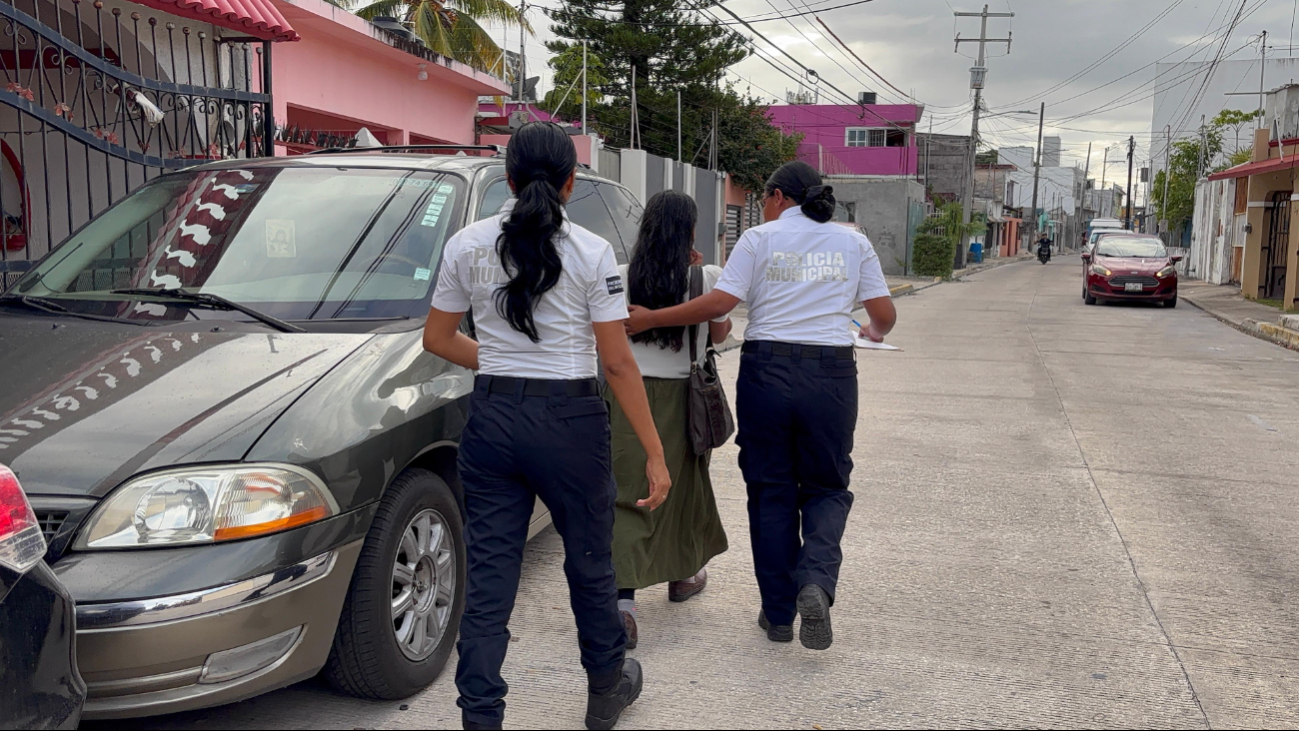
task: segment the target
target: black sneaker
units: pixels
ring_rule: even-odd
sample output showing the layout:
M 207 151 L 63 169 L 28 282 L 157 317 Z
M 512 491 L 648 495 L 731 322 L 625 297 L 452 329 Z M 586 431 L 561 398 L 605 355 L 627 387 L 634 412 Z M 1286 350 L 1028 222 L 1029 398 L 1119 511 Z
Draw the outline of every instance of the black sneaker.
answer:
M 503 726 L 499 723 L 490 725 L 486 725 L 466 720 L 463 723 L 463 728 L 467 731 L 499 731 Z
M 826 650 L 832 645 L 832 633 L 830 617 L 830 602 L 827 593 L 820 587 L 814 584 L 810 584 L 803 587 L 797 598 L 797 611 L 801 617 L 800 632 L 800 640 L 804 647 L 814 650 Z
M 637 700 L 641 694 L 643 683 L 642 669 L 638 661 L 632 658 L 626 658 L 624 662 L 621 681 L 609 692 L 599 695 L 589 693 L 586 720 L 586 727 L 592 731 L 609 731 L 615 727 L 623 711 Z
M 793 638 L 793 630 L 792 625 L 772 625 L 765 615 L 765 612 L 760 612 L 758 623 L 760 628 L 767 632 L 768 639 L 773 642 L 780 642 L 785 643 L 792 642 Z

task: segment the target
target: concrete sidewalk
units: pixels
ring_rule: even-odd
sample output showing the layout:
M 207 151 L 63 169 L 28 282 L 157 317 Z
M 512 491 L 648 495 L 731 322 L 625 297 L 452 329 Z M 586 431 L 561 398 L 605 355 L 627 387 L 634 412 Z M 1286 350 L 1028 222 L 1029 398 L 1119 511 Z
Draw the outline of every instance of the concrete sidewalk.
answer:
M 1232 286 L 1221 286 L 1195 280 L 1184 280 L 1179 283 L 1179 297 L 1221 321 L 1243 332 L 1293 350 L 1299 350 L 1299 330 L 1279 324 L 1283 313 L 1278 309 L 1246 299 L 1240 294 L 1239 288 Z

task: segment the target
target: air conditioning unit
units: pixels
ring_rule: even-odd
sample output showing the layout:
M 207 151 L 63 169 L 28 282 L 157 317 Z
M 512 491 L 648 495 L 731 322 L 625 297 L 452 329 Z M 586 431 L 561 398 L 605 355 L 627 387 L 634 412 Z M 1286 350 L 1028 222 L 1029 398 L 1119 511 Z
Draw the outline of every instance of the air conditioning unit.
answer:
M 859 93 L 858 100 L 860 105 L 873 105 L 877 104 L 877 93 L 873 92 L 864 91 Z

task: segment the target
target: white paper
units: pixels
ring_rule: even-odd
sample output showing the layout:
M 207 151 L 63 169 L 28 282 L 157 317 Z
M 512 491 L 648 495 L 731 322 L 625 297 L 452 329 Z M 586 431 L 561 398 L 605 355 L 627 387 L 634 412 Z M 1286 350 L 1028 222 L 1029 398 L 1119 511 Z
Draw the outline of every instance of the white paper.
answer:
M 861 349 L 891 351 L 901 351 L 901 348 L 883 343 L 878 343 L 866 338 L 861 337 L 859 331 L 853 330 L 854 338 L 854 346 Z

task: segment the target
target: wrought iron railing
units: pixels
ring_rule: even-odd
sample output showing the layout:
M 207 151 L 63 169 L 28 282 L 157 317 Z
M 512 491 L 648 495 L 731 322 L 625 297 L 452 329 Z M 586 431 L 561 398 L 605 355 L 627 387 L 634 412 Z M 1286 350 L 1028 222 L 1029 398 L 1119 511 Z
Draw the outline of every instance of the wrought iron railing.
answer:
M 103 0 L 0 0 L 0 202 L 5 210 L 0 232 L 0 290 L 70 232 L 141 184 L 167 169 L 180 169 L 207 160 L 264 156 L 274 142 L 269 86 L 269 47 L 254 39 L 226 36 L 214 26 L 183 20 L 127 3 L 106 4 Z

